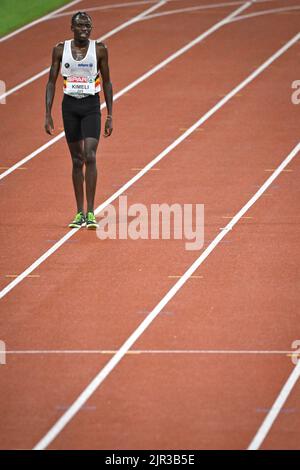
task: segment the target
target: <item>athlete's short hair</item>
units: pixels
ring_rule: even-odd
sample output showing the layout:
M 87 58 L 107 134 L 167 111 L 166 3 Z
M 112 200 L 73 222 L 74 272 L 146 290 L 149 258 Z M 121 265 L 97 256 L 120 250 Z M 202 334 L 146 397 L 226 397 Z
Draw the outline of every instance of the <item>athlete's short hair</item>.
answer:
M 90 15 L 85 12 L 78 11 L 78 12 L 73 15 L 71 19 L 71 23 L 73 26 L 77 19 L 81 18 L 88 19 L 92 24 L 92 20 L 90 16 Z

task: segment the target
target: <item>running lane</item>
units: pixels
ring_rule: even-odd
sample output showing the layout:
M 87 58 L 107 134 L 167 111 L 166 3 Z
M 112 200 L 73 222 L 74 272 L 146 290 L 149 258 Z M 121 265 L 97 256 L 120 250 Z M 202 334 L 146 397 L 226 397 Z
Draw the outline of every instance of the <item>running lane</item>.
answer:
M 28 279 L 5 298 L 1 329 L 10 349 L 116 349 L 174 282 L 168 276 L 180 273 L 195 259 L 195 253 L 185 251 L 182 242 L 114 241 L 99 242 L 94 235 L 82 231 L 76 238 L 77 242 L 71 243 L 41 267 L 39 279 Z M 235 213 L 254 194 L 253 186 L 260 185 L 266 178 L 266 170 L 278 164 L 297 141 L 298 136 L 295 124 L 295 109 L 290 102 L 289 74 L 293 68 L 296 51 L 292 49 L 206 124 L 159 165 L 160 171 L 150 173 L 128 192 L 130 202 L 183 202 L 204 202 L 206 206 L 206 236 L 214 236 L 218 231 L 222 217 Z M 235 403 L 232 397 L 233 389 L 241 397 L 252 398 L 253 379 L 261 378 L 266 381 L 259 385 L 259 402 L 272 401 L 269 393 L 264 394 L 264 385 L 268 383 L 270 392 L 281 386 L 292 366 L 283 357 L 275 378 L 273 369 L 267 369 L 273 380 L 267 381 L 265 366 L 258 374 L 256 360 L 233 362 L 225 386 L 220 375 L 222 364 L 215 365 L 206 358 L 202 369 L 197 369 L 195 359 L 171 359 L 174 365 L 164 362 L 175 387 L 170 388 L 161 374 L 161 360 L 148 358 L 138 365 L 132 357 L 116 370 L 84 410 L 92 413 L 78 416 L 53 444 L 55 448 L 115 447 L 148 446 L 150 438 L 154 449 L 159 439 L 152 418 L 141 414 L 141 406 L 158 414 L 166 439 L 173 437 L 172 433 L 167 434 L 169 409 L 162 410 L 155 406 L 161 398 L 186 392 L 185 399 L 176 402 L 178 416 L 197 402 L 199 425 L 208 422 L 200 419 L 199 404 L 206 418 L 211 416 L 220 421 L 221 417 L 214 398 L 225 395 L 225 402 L 219 405 L 225 412 L 224 416 L 237 416 L 237 411 L 246 408 L 244 402 Z M 224 294 L 232 301 L 224 287 L 224 271 L 229 276 L 235 273 L 227 263 L 231 257 L 224 242 L 211 257 L 214 262 L 211 275 L 204 271 L 204 281 L 213 277 L 204 290 L 189 283 L 188 299 L 194 303 L 180 303 L 179 297 L 186 294 L 186 287 L 175 299 L 176 307 L 171 302 L 166 313 L 156 321 L 138 347 L 189 347 L 199 344 L 199 336 L 215 345 L 223 336 L 224 345 L 249 346 L 249 335 L 243 338 L 245 331 L 238 330 L 239 345 L 236 340 L 236 309 L 228 320 L 228 330 L 224 336 L 213 314 L 201 316 L 214 287 L 224 306 Z M 35 401 L 34 418 L 30 406 L 31 396 L 47 392 L 40 371 L 40 358 L 31 364 L 31 384 L 18 402 L 8 400 L 2 404 L 7 447 L 31 447 L 57 419 L 57 407 L 67 407 L 78 392 L 79 384 L 86 385 L 85 376 L 78 370 L 75 378 L 69 373 L 66 386 L 59 380 L 61 358 L 49 363 L 47 355 L 40 355 L 52 378 L 54 393 L 50 390 L 46 400 Z M 216 41 L 211 39 L 200 54 L 192 51 L 182 58 L 174 72 L 171 67 L 153 80 L 154 89 L 160 89 L 167 103 L 175 103 L 170 99 L 174 90 L 165 84 L 173 72 L 173 81 L 182 80 L 179 71 L 193 69 L 198 62 L 207 66 L 201 80 L 207 99 L 215 102 L 216 94 L 225 94 L 232 83 L 219 80 L 222 73 L 222 58 L 218 62 L 219 76 L 216 71 L 216 64 L 209 63 Z M 235 73 L 235 84 L 254 68 L 252 60 L 262 61 L 275 51 L 279 37 L 280 22 L 274 19 L 255 29 L 258 43 L 267 27 L 278 32 L 260 49 L 260 56 L 250 47 L 241 25 L 231 26 L 220 34 L 220 44 L 232 50 L 238 33 L 240 46 L 244 48 L 240 61 L 236 63 L 236 53 L 226 57 L 226 62 Z M 248 416 L 240 415 L 243 431 L 238 433 L 223 420 L 226 442 L 212 432 L 216 426 L 197 428 L 198 438 L 208 448 L 217 444 L 228 446 L 234 439 L 235 447 L 245 448 L 262 416 L 247 421 Z M 164 106 L 165 115 L 150 121 L 156 146 L 157 131 L 170 122 L 179 128 L 188 126 L 204 112 L 204 103 L 195 104 L 192 110 L 184 107 L 187 95 L 177 88 L 177 107 Z M 15 392 L 21 397 L 22 355 L 12 368 L 6 368 L 6 379 L 15 383 Z M 287 348 L 286 341 L 290 341 L 292 329 L 284 322 L 277 328 L 283 335 L 274 339 L 274 346 Z M 282 199 L 293 193 L 294 187 L 290 178 L 294 173 L 287 172 L 282 180 Z M 184 422 L 177 434 L 178 441 L 169 445 L 185 446 L 184 436 L 196 425 Z M 129 157 L 134 150 L 132 141 L 123 140 L 127 160 L 117 164 L 133 164 Z M 199 94 L 199 78 L 193 80 L 191 73 L 189 84 L 190 97 Z M 188 382 L 184 385 L 191 364 L 199 388 Z M 243 256 L 247 255 L 242 266 L 249 265 L 249 254 L 239 250 L 236 255 L 237 269 Z M 135 136 L 137 146 L 148 143 L 139 126 Z M 261 312 L 247 310 L 247 320 L 262 318 Z M 243 378 L 245 386 L 240 393 L 231 383 Z M 171 375 L 179 361 L 187 373 Z M 254 345 L 265 345 L 271 338 L 261 335 Z M 136 154 L 135 163 L 142 164 L 149 154 Z M 94 357 L 92 361 L 91 378 L 98 362 L 101 368 L 102 360 Z M 132 410 L 133 398 L 127 394 L 136 391 L 135 384 L 141 393 L 134 395 L 136 407 Z M 145 88 L 134 97 L 141 102 L 145 97 Z M 115 437 L 121 430 L 125 433 L 127 443 Z M 226 314 L 218 306 L 217 315 L 225 321 Z M 128 111 L 125 106 L 119 116 L 122 123 Z M 212 380 L 205 384 L 200 381 L 206 374 Z M 273 316 L 269 315 L 264 324 L 272 325 Z M 274 142 L 270 131 L 282 137 Z M 159 446 L 168 446 L 167 440 L 160 440 Z M 178 107 L 182 112 L 182 119 L 176 116 Z M 283 321 L 276 310 L 274 319 Z M 152 103 L 150 117 L 158 103 Z M 258 403 L 247 401 L 249 409 Z M 154 425 L 149 428 L 145 427 L 146 420 Z M 196 301 L 200 297 L 201 313 Z M 214 339 L 210 331 L 215 324 Z M 183 316 L 176 313 L 184 307 Z M 279 91 L 274 97 L 272 87 Z M 264 245 L 260 256 L 267 251 Z M 290 169 L 297 169 L 295 161 Z M 139 434 L 133 430 L 133 421 Z

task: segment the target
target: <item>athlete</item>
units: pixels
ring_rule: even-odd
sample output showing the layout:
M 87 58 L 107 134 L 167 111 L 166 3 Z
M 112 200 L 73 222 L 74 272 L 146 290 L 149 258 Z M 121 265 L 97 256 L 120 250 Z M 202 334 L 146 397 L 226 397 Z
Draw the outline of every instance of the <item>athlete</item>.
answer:
M 107 111 L 104 136 L 109 137 L 113 131 L 112 112 L 113 94 L 108 62 L 108 53 L 106 44 L 89 39 L 92 31 L 92 19 L 86 12 L 77 12 L 71 19 L 71 29 L 74 35 L 74 39 L 59 43 L 54 47 L 52 55 L 52 63 L 46 90 L 46 108 L 45 129 L 48 134 L 53 135 L 54 127 L 51 113 L 55 92 L 55 88 L 60 66 L 64 81 L 64 96 L 62 104 L 62 114 L 66 138 L 73 162 L 72 177 L 77 206 L 77 213 L 73 221 L 69 224 L 69 228 L 79 228 L 84 225 L 89 229 L 96 229 L 98 225 L 94 213 L 94 202 L 97 178 L 96 153 L 100 136 L 101 124 L 100 101 L 99 97 L 100 85 L 99 71 L 101 75 Z M 84 212 L 84 178 L 85 180 L 87 205 L 87 213 Z M 85 164 L 85 176 L 82 170 Z

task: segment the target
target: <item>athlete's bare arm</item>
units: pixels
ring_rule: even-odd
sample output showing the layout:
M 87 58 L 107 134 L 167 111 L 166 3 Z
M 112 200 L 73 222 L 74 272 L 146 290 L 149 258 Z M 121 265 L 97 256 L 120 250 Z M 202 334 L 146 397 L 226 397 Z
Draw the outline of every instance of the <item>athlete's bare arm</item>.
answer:
M 64 43 L 60 43 L 54 47 L 52 55 L 52 62 L 50 70 L 49 77 L 46 89 L 46 107 L 45 128 L 46 132 L 52 136 L 54 129 L 53 121 L 51 113 L 53 102 L 55 94 L 55 88 L 63 53 Z
M 108 53 L 107 48 L 105 44 L 100 41 L 97 45 L 97 54 L 98 66 L 100 70 L 101 75 L 103 84 L 103 88 L 107 109 L 107 118 L 105 124 L 105 131 L 104 136 L 107 137 L 111 135 L 113 128 L 112 115 L 113 97 L 113 93 L 112 84 L 110 80 L 110 76 L 108 60 Z

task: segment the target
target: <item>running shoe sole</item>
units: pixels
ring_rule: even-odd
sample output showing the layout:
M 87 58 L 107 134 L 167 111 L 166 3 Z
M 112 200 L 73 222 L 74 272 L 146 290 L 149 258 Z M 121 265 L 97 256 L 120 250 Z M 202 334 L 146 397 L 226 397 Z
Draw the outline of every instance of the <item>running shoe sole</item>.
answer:
M 98 224 L 94 223 L 87 223 L 86 226 L 88 230 L 98 230 L 96 229 L 100 226 Z
M 81 224 L 71 223 L 67 226 L 70 228 L 79 228 L 84 227 L 86 226 L 86 222 L 85 222 Z

